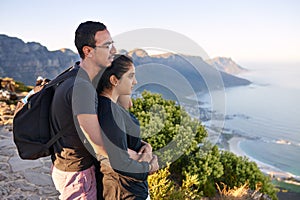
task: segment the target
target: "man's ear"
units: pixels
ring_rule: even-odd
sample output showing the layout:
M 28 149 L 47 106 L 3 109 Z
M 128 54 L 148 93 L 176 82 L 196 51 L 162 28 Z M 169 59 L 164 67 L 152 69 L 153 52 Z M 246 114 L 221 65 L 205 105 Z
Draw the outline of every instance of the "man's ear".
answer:
M 82 49 L 86 59 L 86 57 L 92 57 L 92 54 L 90 53 L 91 51 L 91 47 L 88 46 L 84 46 Z
M 115 75 L 110 76 L 110 80 L 109 78 L 111 84 L 114 86 L 117 86 L 119 81 Z

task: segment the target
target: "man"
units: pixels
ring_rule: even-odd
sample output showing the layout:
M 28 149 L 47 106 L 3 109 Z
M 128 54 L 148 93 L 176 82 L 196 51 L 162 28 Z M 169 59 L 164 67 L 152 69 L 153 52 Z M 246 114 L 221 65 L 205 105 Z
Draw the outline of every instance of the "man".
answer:
M 95 174 L 92 152 L 87 150 L 86 146 L 91 145 L 96 155 L 100 155 L 107 156 L 102 141 L 96 109 L 97 102 L 96 91 L 91 82 L 101 69 L 111 66 L 116 50 L 109 32 L 104 24 L 97 22 L 88 21 L 80 24 L 75 33 L 75 44 L 82 61 L 74 66 L 80 69 L 79 70 L 76 78 L 69 78 L 58 86 L 55 92 L 52 103 L 50 120 L 52 133 L 56 133 L 62 130 L 63 134 L 62 138 L 54 145 L 54 154 L 52 157 L 53 166 L 52 177 L 56 188 L 60 193 L 59 199 L 96 199 L 97 197 Z M 87 138 L 88 142 L 84 142 Z
M 42 76 L 38 76 L 38 79 L 37 77 L 35 85 L 38 86 L 42 84 L 40 83 L 42 83 L 44 78 Z

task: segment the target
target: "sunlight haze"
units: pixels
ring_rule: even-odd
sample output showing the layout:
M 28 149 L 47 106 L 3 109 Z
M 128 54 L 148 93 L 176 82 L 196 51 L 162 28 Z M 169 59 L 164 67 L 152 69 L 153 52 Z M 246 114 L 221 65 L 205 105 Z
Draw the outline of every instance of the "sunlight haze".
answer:
M 159 28 L 174 31 L 184 35 L 194 41 L 205 50 L 209 57 L 223 56 L 230 57 L 238 62 L 262 61 L 271 62 L 300 62 L 299 48 L 300 44 L 300 12 L 300 3 L 296 0 L 289 0 L 283 1 L 275 0 L 257 1 L 219 0 L 206 1 L 202 0 L 178 1 L 160 1 L 156 0 L 150 1 L 111 1 L 89 0 L 85 1 L 71 0 L 46 0 L 42 1 L 36 0 L 2 0 L 0 4 L 0 34 L 5 34 L 12 37 L 17 37 L 26 42 L 34 41 L 42 44 L 50 50 L 57 50 L 63 48 L 69 48 L 77 53 L 74 43 L 74 32 L 80 23 L 88 20 L 104 22 L 113 36 L 129 31 L 144 28 Z

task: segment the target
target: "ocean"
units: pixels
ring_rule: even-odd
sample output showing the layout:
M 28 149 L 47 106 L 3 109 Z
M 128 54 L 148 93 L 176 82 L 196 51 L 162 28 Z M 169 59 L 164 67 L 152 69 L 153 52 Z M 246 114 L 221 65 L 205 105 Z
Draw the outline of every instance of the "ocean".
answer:
M 246 137 L 239 144 L 240 149 L 247 155 L 261 162 L 272 166 L 280 171 L 287 172 L 299 177 L 300 175 L 300 80 L 300 64 L 249 64 L 249 71 L 238 75 L 249 80 L 253 83 L 247 86 L 235 87 L 229 88 L 225 90 L 225 107 L 224 111 L 216 110 L 216 113 L 220 112 L 224 114 L 225 118 L 223 130 L 229 133 Z M 200 100 L 205 103 L 203 106 L 210 106 L 213 102 L 214 91 L 210 93 L 201 96 Z

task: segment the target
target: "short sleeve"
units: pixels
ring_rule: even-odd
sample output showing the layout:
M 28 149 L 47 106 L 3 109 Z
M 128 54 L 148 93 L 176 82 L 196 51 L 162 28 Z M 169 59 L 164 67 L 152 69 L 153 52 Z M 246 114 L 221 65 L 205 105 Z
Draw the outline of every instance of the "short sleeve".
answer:
M 81 114 L 97 114 L 97 109 L 98 101 L 95 88 L 93 86 L 89 81 L 79 78 L 75 81 L 73 89 L 72 98 L 72 103 L 73 113 L 75 116 Z

